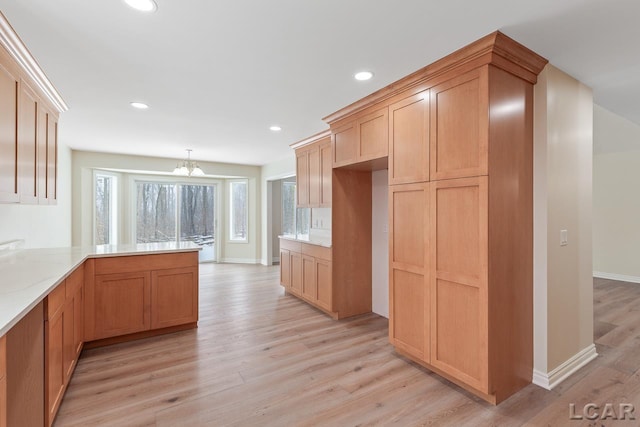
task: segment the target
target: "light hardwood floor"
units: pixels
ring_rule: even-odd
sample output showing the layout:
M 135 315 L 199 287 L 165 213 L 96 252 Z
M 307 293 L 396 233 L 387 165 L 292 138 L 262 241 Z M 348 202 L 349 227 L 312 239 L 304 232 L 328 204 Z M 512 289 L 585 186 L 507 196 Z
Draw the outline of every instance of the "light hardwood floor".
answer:
M 638 425 L 638 421 L 605 422 L 569 421 L 569 403 L 581 409 L 585 403 L 634 403 L 640 419 L 640 285 L 595 279 L 595 336 L 600 357 L 551 392 L 531 385 L 495 408 L 441 378 L 395 354 L 387 338 L 387 320 L 373 314 L 337 322 L 294 297 L 285 295 L 278 283 L 278 267 L 209 264 L 201 266 L 200 320 L 198 329 L 104 348 L 84 351 L 55 422 L 56 427 L 98 425 L 121 426 L 343 426 L 374 425 L 521 426 Z

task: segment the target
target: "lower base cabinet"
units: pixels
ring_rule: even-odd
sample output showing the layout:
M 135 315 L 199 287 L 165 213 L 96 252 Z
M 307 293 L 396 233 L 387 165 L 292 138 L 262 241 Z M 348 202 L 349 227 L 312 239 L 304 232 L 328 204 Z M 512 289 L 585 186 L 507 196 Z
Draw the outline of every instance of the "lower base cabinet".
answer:
M 6 381 L 6 339 L 3 335 L 0 339 L 0 427 L 6 427 L 7 425 L 6 412 L 7 408 L 6 403 L 7 398 Z
M 286 291 L 308 302 L 326 312 L 336 319 L 340 314 L 335 311 L 333 300 L 333 288 L 331 263 L 331 248 L 284 239 L 280 239 L 280 257 L 281 283 Z
M 86 280 L 86 295 L 84 306 L 86 314 L 85 341 L 95 341 L 183 325 L 195 324 L 198 320 L 198 252 L 185 253 L 125 256 L 102 258 L 87 261 L 90 271 Z

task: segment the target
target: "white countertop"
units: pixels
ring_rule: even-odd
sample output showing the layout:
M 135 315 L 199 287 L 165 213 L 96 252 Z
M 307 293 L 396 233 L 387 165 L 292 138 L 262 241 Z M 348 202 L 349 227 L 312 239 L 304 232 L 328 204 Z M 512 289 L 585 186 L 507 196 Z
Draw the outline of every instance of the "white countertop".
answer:
M 77 267 L 89 258 L 183 252 L 197 251 L 202 248 L 191 242 L 168 242 L 160 243 L 122 245 L 104 245 L 88 247 L 76 247 L 41 249 L 25 249 L 12 251 L 0 257 L 0 336 L 2 336 L 43 299 Z
M 291 236 L 280 235 L 278 238 L 298 242 L 315 245 L 329 248 L 332 246 L 330 241 L 329 241 L 325 239 L 302 239 Z

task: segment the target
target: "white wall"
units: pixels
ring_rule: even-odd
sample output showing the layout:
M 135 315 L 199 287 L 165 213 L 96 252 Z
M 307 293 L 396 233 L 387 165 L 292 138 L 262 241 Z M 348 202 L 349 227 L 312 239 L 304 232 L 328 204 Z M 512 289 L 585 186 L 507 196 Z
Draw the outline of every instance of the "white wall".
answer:
M 200 178 L 192 178 L 193 182 L 222 181 L 222 190 L 218 202 L 222 201 L 221 216 L 218 220 L 218 230 L 222 243 L 219 261 L 255 263 L 260 261 L 261 238 L 259 221 L 261 206 L 260 188 L 258 184 L 260 177 L 260 167 L 254 166 L 206 162 L 198 162 L 202 169 L 208 174 L 218 176 L 214 179 Z M 166 175 L 149 175 L 175 181 L 175 177 L 169 173 L 175 168 L 177 159 L 172 159 L 79 151 L 73 151 L 73 198 L 72 207 L 73 215 L 72 240 L 74 245 L 93 245 L 93 171 L 97 169 L 104 170 L 122 170 L 128 172 L 122 174 L 120 181 L 121 203 L 120 216 L 123 221 L 120 243 L 129 243 L 131 234 L 130 207 L 126 202 L 131 199 L 128 193 L 129 177 L 136 175 L 136 171 L 156 171 Z M 247 243 L 229 242 L 228 237 L 228 179 L 247 178 L 249 185 L 249 234 Z
M 295 157 L 294 150 L 291 150 L 290 155 L 283 159 L 268 164 L 261 167 L 260 175 L 261 203 L 260 220 L 261 250 L 261 263 L 264 265 L 271 265 L 274 256 L 273 251 L 273 245 L 271 232 L 274 219 L 272 212 L 272 191 L 273 181 L 288 177 L 295 176 L 296 170 Z
M 593 340 L 593 294 L 592 271 L 592 187 L 593 105 L 591 89 L 549 64 L 539 76 L 535 91 L 534 170 L 534 383 L 550 388 L 564 376 L 596 356 Z M 560 246 L 560 230 L 568 230 L 568 245 Z M 570 364 L 565 369 L 559 367 L 566 363 Z
M 58 173 L 57 190 L 58 200 L 56 205 L 49 206 L 39 205 L 0 204 L 0 242 L 18 239 L 25 239 L 25 248 L 52 247 L 63 247 L 71 245 L 71 203 L 72 199 L 71 190 L 71 151 L 63 142 L 59 140 L 58 151 Z
M 388 241 L 388 170 L 372 171 L 372 311 L 377 314 L 387 318 L 389 317 L 389 261 L 388 250 L 389 246 Z
M 272 193 L 271 214 L 273 219 L 271 228 L 272 250 L 272 261 L 274 262 L 279 261 L 279 241 L 278 236 L 282 234 L 282 192 L 282 179 L 277 181 L 273 181 L 272 188 Z
M 638 188 L 640 181 L 640 126 L 635 124 L 600 107 L 594 105 L 594 144 L 593 199 L 593 267 L 595 276 L 635 282 L 640 283 L 640 200 Z

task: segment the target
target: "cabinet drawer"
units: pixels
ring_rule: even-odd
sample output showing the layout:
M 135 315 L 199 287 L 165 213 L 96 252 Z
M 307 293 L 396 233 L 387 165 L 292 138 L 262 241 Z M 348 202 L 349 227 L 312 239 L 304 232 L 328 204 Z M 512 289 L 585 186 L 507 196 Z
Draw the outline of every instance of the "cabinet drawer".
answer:
M 197 266 L 198 264 L 198 252 L 187 252 L 185 253 L 159 254 L 157 255 L 136 255 L 99 258 L 95 260 L 95 274 L 98 275 L 118 273 L 125 273 L 145 271 Z
M 327 261 L 331 261 L 331 248 L 326 247 L 317 245 L 309 244 L 304 244 L 303 242 L 301 249 L 302 254 L 312 257 L 322 259 Z
M 64 281 L 56 287 L 52 292 L 50 292 L 46 299 L 45 308 L 45 312 L 46 320 L 50 320 L 55 315 L 57 311 L 61 309 L 64 305 L 66 297 L 66 284 Z

